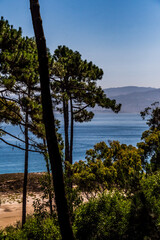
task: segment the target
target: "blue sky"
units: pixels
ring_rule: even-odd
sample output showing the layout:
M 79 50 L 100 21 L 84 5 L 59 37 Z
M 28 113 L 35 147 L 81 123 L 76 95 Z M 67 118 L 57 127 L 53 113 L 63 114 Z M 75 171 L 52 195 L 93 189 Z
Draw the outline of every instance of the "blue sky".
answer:
M 104 77 L 99 83 L 103 88 L 127 86 L 143 86 L 160 88 L 160 0 L 40 0 L 41 12 L 45 34 L 48 46 L 52 52 L 56 49 L 58 45 L 65 45 L 73 49 L 78 51 L 82 54 L 82 58 L 93 62 L 104 70 Z M 0 0 L 0 14 L 12 24 L 15 28 L 22 27 L 24 36 L 33 36 L 33 32 L 29 6 L 29 0 Z

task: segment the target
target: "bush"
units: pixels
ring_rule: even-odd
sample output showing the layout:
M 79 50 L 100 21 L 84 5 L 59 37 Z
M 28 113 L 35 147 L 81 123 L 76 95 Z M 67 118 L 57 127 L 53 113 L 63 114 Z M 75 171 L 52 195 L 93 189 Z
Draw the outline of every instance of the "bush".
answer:
M 42 219 L 44 220 L 37 218 L 33 217 L 28 220 L 24 226 L 23 231 L 25 237 L 26 235 L 27 239 L 38 240 L 49 240 L 51 239 L 56 240 L 60 240 L 61 238 L 61 237 L 58 225 L 55 221 L 54 219 L 50 218 Z
M 111 189 L 116 186 L 124 190 L 132 193 L 136 191 L 139 187 L 139 183 L 143 175 L 142 172 L 141 160 L 142 150 L 135 147 L 131 145 L 121 144 L 117 141 L 109 142 L 109 146 L 104 142 L 97 143 L 94 147 L 94 149 L 91 149 L 86 152 L 86 161 L 81 161 L 74 163 L 72 167 L 73 175 L 73 183 L 78 186 L 80 190 L 87 194 L 92 194 L 98 192 L 105 192 L 106 189 Z
M 34 240 L 51 240 L 49 239 L 57 240 L 61 240 L 61 237 L 59 227 L 56 220 L 52 218 L 47 218 L 43 219 L 36 217 L 30 217 L 26 222 L 23 229 L 22 229 L 19 227 L 15 227 L 11 226 L 6 228 L 5 231 L 5 238 L 3 234 L 3 233 L 0 232 L 0 239 L 11 240 L 29 240 L 27 239 Z
M 142 190 L 144 194 L 149 211 L 150 209 L 150 214 L 154 220 L 156 224 L 158 230 L 160 231 L 160 171 L 158 171 L 158 172 L 154 174 L 149 176 L 145 179 L 142 180 L 141 183 Z
M 1 229 L 0 232 L 0 239 L 4 239 L 4 233 Z
M 21 239 L 26 240 L 28 240 L 24 233 L 23 232 L 20 227 L 9 226 L 8 228 L 7 226 L 3 232 L 3 235 L 1 239 L 0 237 L 0 239 L 7 240 L 23 240 Z
M 127 199 L 123 196 L 116 192 L 115 194 L 111 193 L 106 195 L 102 195 L 102 196 L 96 199 L 92 199 L 88 202 L 84 204 L 78 209 L 77 208 L 75 219 L 74 226 L 76 230 L 76 236 L 78 240 L 97 240 L 102 239 L 100 240 L 122 239 L 127 229 L 129 214 L 130 213 L 131 201 Z
M 135 193 L 132 197 L 132 200 L 131 209 L 128 227 L 127 234 L 128 238 L 126 239 L 135 240 L 140 240 L 144 239 L 159 240 L 160 238 L 160 172 L 158 173 L 147 177 L 142 180 L 141 181 L 140 190 Z

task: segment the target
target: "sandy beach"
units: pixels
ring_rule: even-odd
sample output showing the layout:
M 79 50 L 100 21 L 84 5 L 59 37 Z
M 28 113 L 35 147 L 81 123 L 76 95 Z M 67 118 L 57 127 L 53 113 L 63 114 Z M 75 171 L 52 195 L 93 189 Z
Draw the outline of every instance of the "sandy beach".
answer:
M 3 228 L 7 226 L 16 224 L 18 222 L 16 221 L 21 221 L 22 215 L 22 199 L 23 179 L 23 175 L 24 174 L 21 173 L 17 174 L 1 174 L 0 177 L 0 228 Z M 32 214 L 34 209 L 33 206 L 33 201 L 37 198 L 41 199 L 41 195 L 42 193 L 41 189 L 40 180 L 44 173 L 29 173 L 28 182 L 28 187 L 27 208 L 27 214 Z
M 21 221 L 22 215 L 22 203 L 18 202 L 21 200 L 14 200 L 14 201 L 9 199 L 7 196 L 3 196 L 1 201 L 2 201 L 1 205 L 0 206 L 0 228 L 3 228 L 7 226 L 16 224 L 18 222 L 16 221 Z M 27 214 L 32 214 L 33 212 L 33 205 L 32 205 L 34 200 L 35 200 L 34 198 L 29 196 L 27 199 Z M 36 197 L 38 197 L 37 195 Z M 21 199 L 21 196 L 20 197 Z

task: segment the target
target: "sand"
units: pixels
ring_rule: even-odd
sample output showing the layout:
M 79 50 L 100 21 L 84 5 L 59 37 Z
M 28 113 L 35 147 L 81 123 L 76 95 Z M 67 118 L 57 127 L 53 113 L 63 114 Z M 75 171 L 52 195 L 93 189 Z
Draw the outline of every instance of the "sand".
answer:
M 16 221 L 21 221 L 22 217 L 22 201 L 21 203 L 22 196 L 16 196 L 18 195 L 13 196 L 13 195 L 8 197 L 8 196 L 2 195 L 4 196 L 1 196 L 0 214 L 0 228 L 3 228 L 7 226 L 16 224 L 18 222 Z M 37 194 L 33 196 L 35 197 L 28 196 L 27 199 L 27 214 L 32 214 L 34 209 L 33 206 L 33 202 L 35 199 L 36 198 L 40 198 L 40 194 Z M 14 198 L 16 199 L 13 199 Z
M 0 174 L 0 228 L 3 228 L 9 225 L 17 224 L 16 223 L 17 221 L 21 221 L 22 215 L 22 203 L 23 181 L 23 173 L 14 173 L 12 174 Z M 27 214 L 32 214 L 34 209 L 32 205 L 34 200 L 37 198 L 41 198 L 41 193 L 42 195 L 40 180 L 44 174 L 45 173 L 29 173 L 28 176 L 28 184 L 27 191 L 28 189 L 27 206 Z

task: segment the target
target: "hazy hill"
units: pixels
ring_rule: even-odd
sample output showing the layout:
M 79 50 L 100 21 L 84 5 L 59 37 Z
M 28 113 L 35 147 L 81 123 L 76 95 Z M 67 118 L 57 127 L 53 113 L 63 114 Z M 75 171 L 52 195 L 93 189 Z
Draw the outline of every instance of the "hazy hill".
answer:
M 104 90 L 108 96 L 112 97 L 116 96 L 127 95 L 129 94 L 143 92 L 143 93 L 151 90 L 155 90 L 155 88 L 145 87 L 128 86 L 127 86 L 125 87 L 110 88 L 104 89 Z
M 116 99 L 117 103 L 121 103 L 122 105 L 121 113 L 122 112 L 136 112 L 134 113 L 144 110 L 144 108 L 150 106 L 153 102 L 158 101 L 160 102 L 160 89 L 153 88 L 137 87 L 133 86 L 129 86 L 127 87 L 109 88 L 104 90 L 107 96 L 108 97 L 112 99 Z M 98 107 L 97 110 L 100 110 Z

